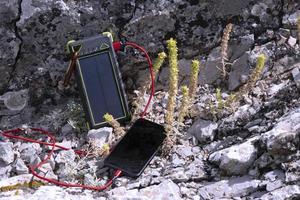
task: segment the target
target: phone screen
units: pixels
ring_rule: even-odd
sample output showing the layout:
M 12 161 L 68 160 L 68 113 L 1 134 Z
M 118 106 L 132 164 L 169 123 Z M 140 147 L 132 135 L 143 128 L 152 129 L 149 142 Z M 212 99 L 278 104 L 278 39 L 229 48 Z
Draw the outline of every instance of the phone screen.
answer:
M 125 173 L 130 176 L 135 177 L 139 176 L 152 159 L 158 150 L 160 146 L 166 137 L 164 127 L 160 125 L 150 121 L 143 119 L 138 119 L 121 140 L 113 150 L 109 156 L 105 160 L 105 165 L 121 170 Z

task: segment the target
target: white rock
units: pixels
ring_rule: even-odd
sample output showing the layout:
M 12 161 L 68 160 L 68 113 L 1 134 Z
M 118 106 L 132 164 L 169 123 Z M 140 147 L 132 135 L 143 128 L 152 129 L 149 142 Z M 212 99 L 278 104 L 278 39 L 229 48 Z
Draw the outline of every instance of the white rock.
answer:
M 42 150 L 39 144 L 31 143 L 23 143 L 19 148 L 20 154 L 20 158 L 21 156 L 22 160 L 30 164 L 30 165 L 34 165 L 41 161 L 38 155 L 41 151 Z
M 102 127 L 104 128 L 97 129 L 93 129 L 88 131 L 87 138 L 88 142 L 90 142 L 97 141 L 93 144 L 95 144 L 100 147 L 104 145 L 103 144 L 107 142 L 111 139 L 112 135 L 112 133 L 113 129 L 110 127 Z
M 14 143 L 8 142 L 0 142 L 0 161 L 2 161 L 7 164 L 9 164 L 13 162 L 14 160 L 14 153 L 12 148 L 13 144 Z
M 300 72 L 299 67 L 295 67 L 292 71 L 292 75 L 295 82 L 298 88 L 300 88 Z
M 288 42 L 288 44 L 292 47 L 294 47 L 296 45 L 297 41 L 297 39 L 291 36 L 290 35 Z
M 18 175 L 23 174 L 24 174 L 28 173 L 29 169 L 28 171 L 28 167 L 27 167 L 22 159 L 18 158 L 16 161 L 15 166 L 16 172 Z
M 238 175 L 247 173 L 248 169 L 251 167 L 255 160 L 257 156 L 257 150 L 254 145 L 253 143 L 259 138 L 255 137 L 243 143 L 235 145 L 225 149 L 212 153 L 209 157 L 209 161 L 215 164 L 219 165 L 219 167 L 229 175 Z

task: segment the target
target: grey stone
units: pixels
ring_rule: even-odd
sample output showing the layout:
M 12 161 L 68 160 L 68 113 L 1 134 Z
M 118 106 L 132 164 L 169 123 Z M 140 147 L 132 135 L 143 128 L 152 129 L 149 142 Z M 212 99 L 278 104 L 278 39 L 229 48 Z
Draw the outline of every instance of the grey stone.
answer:
M 280 155 L 286 155 L 296 151 L 299 146 L 300 142 L 299 140 L 300 128 L 300 108 L 298 108 L 287 114 L 278 120 L 278 123 L 269 131 L 265 133 L 261 136 L 261 141 L 265 144 L 267 149 L 269 153 L 275 156 Z
M 287 185 L 289 186 L 282 187 L 266 194 L 262 195 L 259 199 L 260 200 L 268 200 L 272 199 L 277 200 L 296 199 L 300 198 L 300 186 L 298 185 Z
M 253 179 L 249 176 L 241 176 L 243 177 L 231 178 L 227 180 L 223 180 L 218 182 L 210 183 L 206 186 L 202 187 L 198 190 L 198 194 L 200 195 L 201 199 L 220 199 L 224 198 L 241 197 L 246 196 L 258 190 L 259 189 L 259 185 L 261 181 L 254 179 Z
M 9 164 L 13 162 L 14 160 L 14 153 L 12 148 L 13 144 L 14 143 L 8 142 L 0 142 L 0 162 L 2 161 L 7 164 Z
M 254 36 L 253 34 L 249 34 L 247 35 L 241 36 L 241 37 L 235 40 L 234 38 L 231 38 L 228 50 L 228 58 L 230 59 L 229 62 L 236 62 L 235 60 L 240 58 L 242 56 L 248 51 L 250 50 L 254 43 Z
M 255 160 L 257 156 L 257 150 L 253 143 L 259 138 L 255 137 L 243 143 L 231 146 L 231 147 L 212 153 L 209 157 L 209 161 L 219 166 L 226 174 L 231 175 L 239 175 L 247 173 L 248 169 L 251 167 Z
M 194 123 L 189 129 L 187 132 L 189 132 L 187 133 L 194 136 L 200 141 L 198 142 L 204 143 L 208 142 L 213 141 L 215 135 L 215 131 L 218 127 L 218 124 L 214 122 L 206 120 L 198 119 L 198 120 L 194 122 Z
M 87 140 L 88 142 L 92 142 L 99 147 L 102 147 L 104 143 L 106 143 L 111 140 L 112 136 L 112 128 L 110 127 L 104 127 L 99 129 L 95 129 L 89 130 L 89 131 L 87 135 Z
M 201 85 L 206 84 L 210 84 L 214 82 L 221 77 L 221 73 L 222 65 L 220 52 L 220 48 L 214 48 L 210 53 L 205 63 L 204 62 L 204 66 L 201 70 L 201 73 L 199 73 L 199 82 Z
M 228 85 L 228 89 L 230 90 L 234 90 L 242 84 L 242 76 L 248 76 L 250 73 L 250 67 L 248 62 L 248 58 L 249 54 L 247 53 L 246 53 L 243 55 L 235 61 L 231 67 L 231 70 L 229 74 Z
M 169 180 L 164 180 L 163 182 L 158 185 L 150 186 L 149 187 L 138 190 L 139 189 L 128 190 L 127 191 L 125 187 L 121 187 L 110 190 L 108 193 L 109 194 L 108 199 L 116 200 L 117 199 L 127 200 L 132 199 L 136 199 L 151 200 L 153 199 L 162 200 L 166 199 L 179 200 L 181 199 L 180 193 L 180 189 L 176 184 Z
M 18 158 L 15 163 L 15 168 L 16 172 L 18 175 L 23 174 L 25 174 L 29 172 L 28 167 L 27 167 L 22 159 Z

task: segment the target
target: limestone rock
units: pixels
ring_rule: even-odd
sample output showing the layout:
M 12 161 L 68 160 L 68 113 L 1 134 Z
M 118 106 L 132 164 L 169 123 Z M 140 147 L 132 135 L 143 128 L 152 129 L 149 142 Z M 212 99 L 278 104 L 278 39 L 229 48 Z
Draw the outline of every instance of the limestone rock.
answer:
M 282 187 L 264 195 L 259 198 L 261 200 L 265 200 L 274 199 L 278 200 L 295 199 L 299 199 L 300 197 L 300 186 L 298 185 L 287 185 L 289 186 Z
M 275 125 L 273 129 L 267 132 L 261 136 L 261 141 L 265 144 L 267 149 L 269 153 L 276 156 L 277 155 L 287 155 L 299 149 L 300 141 L 299 137 L 300 133 L 300 108 L 297 108 L 297 109 L 287 114 L 279 120 L 277 124 Z
M 217 129 L 218 125 L 217 123 L 211 121 L 199 119 L 189 128 L 188 133 L 189 134 L 194 136 L 200 141 L 198 142 L 204 143 L 208 142 L 213 141 L 215 134 L 215 130 Z
M 216 152 L 212 153 L 209 157 L 209 161 L 219 166 L 219 168 L 229 175 L 234 175 L 245 174 L 252 165 L 254 162 L 257 156 L 257 150 L 253 143 L 257 140 L 257 138 L 253 138 L 243 143 L 232 146 Z
M 23 174 L 25 174 L 29 172 L 28 167 L 27 167 L 22 159 L 18 158 L 16 161 L 15 166 L 15 170 L 18 175 Z
M 151 199 L 162 200 L 169 199 L 176 200 L 180 200 L 181 198 L 180 194 L 180 190 L 178 186 L 176 184 L 169 180 L 164 180 L 163 182 L 158 185 L 150 186 L 146 188 L 144 188 L 140 190 L 135 189 L 131 190 L 127 190 L 125 189 L 127 188 L 123 187 L 116 188 L 108 192 L 109 194 L 108 200 L 109 199 L 115 200 L 120 199 L 125 200 L 134 199 L 153 200 Z
M 87 138 L 88 142 L 95 142 L 93 143 L 99 147 L 102 147 L 104 143 L 106 143 L 110 141 L 112 136 L 112 128 L 110 127 L 102 127 L 104 128 L 97 129 L 93 129 L 88 131 Z
M 243 176 L 241 177 L 233 178 L 226 180 L 219 181 L 214 183 L 211 183 L 207 185 L 202 187 L 198 190 L 198 194 L 200 195 L 201 199 L 219 199 L 237 197 L 242 197 L 254 192 L 259 189 L 259 185 L 261 181 L 253 179 L 249 176 Z
M 10 142 L 0 142 L 0 163 L 1 161 L 7 164 L 9 164 L 13 162 L 14 160 L 14 153 L 12 148 L 13 144 Z

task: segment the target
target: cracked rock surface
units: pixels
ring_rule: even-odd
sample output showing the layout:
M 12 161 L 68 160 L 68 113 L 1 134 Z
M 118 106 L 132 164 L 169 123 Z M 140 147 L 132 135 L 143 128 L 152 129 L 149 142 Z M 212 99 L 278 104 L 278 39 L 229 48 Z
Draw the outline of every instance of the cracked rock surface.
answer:
M 37 171 L 38 175 L 70 182 L 97 185 L 105 184 L 113 172 L 105 166 L 100 156 L 80 157 L 75 153 L 75 149 L 89 150 L 92 141 L 97 140 L 97 149 L 111 139 L 114 133 L 110 127 L 87 131 L 84 127 L 85 122 L 77 87 L 73 77 L 69 88 L 61 89 L 60 84 L 69 62 L 65 47 L 69 40 L 77 40 L 107 31 L 112 31 L 117 39 L 123 33 L 129 41 L 133 41 L 145 47 L 153 60 L 161 50 L 167 52 L 166 40 L 172 37 L 176 39 L 178 44 L 179 76 L 179 85 L 189 84 L 191 59 L 199 59 L 201 63 L 197 92 L 192 111 L 185 119 L 183 126 L 174 122 L 175 131 L 178 137 L 173 151 L 168 159 L 156 155 L 140 177 L 133 179 L 123 176 L 117 179 L 111 188 L 105 191 L 97 192 L 75 188 L 64 188 L 49 184 L 35 188 L 22 186 L 15 190 L 4 191 L 5 186 L 20 184 L 34 180 L 28 166 L 35 165 L 47 156 L 50 147 L 0 137 L 0 199 L 98 199 L 102 200 L 119 199 L 129 200 L 134 199 L 183 199 L 202 200 L 206 199 L 277 200 L 293 200 L 300 199 L 300 128 L 300 43 L 297 30 L 297 18 L 300 14 L 300 4 L 298 0 L 172 0 L 143 0 L 101 0 L 0 0 L 0 131 L 20 127 L 38 127 L 53 132 L 59 145 L 74 149 L 66 151 L 56 150 L 50 160 Z M 118 53 L 118 59 L 130 104 L 148 75 L 147 65 L 142 57 L 129 49 L 127 54 Z M 224 99 L 241 88 L 248 81 L 256 63 L 257 56 L 262 53 L 267 57 L 266 65 L 256 84 L 252 87 L 248 94 L 243 96 L 236 109 L 221 116 L 214 116 L 211 104 L 216 105 L 216 88 L 220 88 Z M 168 62 L 165 62 L 157 76 L 155 96 L 149 113 L 146 118 L 160 124 L 164 124 L 169 74 Z M 228 52 L 228 76 L 225 80 L 218 68 L 222 67 L 220 54 L 222 33 L 228 22 L 233 23 L 233 30 L 230 36 Z M 49 142 L 47 138 L 27 129 L 26 137 Z M 182 97 L 180 93 L 177 100 L 179 105 Z M 147 100 L 148 95 L 142 97 Z

